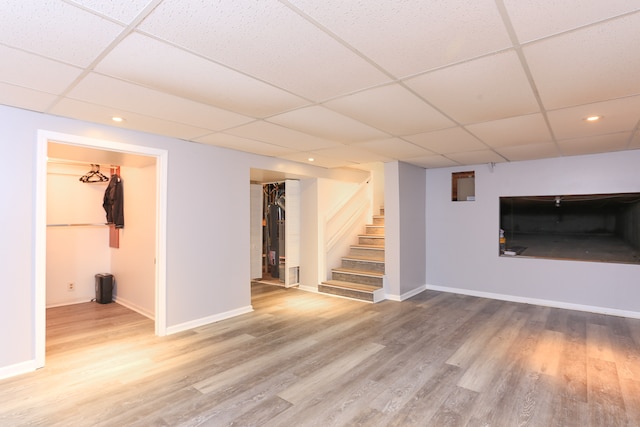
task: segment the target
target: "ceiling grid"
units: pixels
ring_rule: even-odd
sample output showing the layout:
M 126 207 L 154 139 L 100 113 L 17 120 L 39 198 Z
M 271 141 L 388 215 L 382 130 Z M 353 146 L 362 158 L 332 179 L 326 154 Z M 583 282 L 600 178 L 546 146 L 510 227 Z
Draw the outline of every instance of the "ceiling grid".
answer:
M 398 160 L 427 168 L 527 160 L 640 148 L 640 57 L 635 50 L 640 43 L 640 4 L 635 0 L 614 0 L 610 2 L 490 0 L 449 0 L 445 2 L 374 0 L 362 2 L 335 0 L 238 0 L 231 2 L 180 0 L 5 0 L 0 18 L 0 104 L 110 125 L 112 115 L 126 118 L 117 126 L 299 162 L 313 157 L 317 166 L 335 168 Z M 591 115 L 602 116 L 598 122 L 585 121 Z

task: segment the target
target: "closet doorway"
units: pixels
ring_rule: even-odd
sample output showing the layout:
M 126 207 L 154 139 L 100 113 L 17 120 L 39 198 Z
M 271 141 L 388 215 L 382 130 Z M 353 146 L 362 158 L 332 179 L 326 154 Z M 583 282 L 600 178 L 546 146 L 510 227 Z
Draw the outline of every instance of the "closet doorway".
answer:
M 252 219 L 251 232 L 251 247 L 252 257 L 251 268 L 253 280 L 263 283 L 288 287 L 298 286 L 300 277 L 300 184 L 298 180 L 287 179 L 282 181 L 251 185 L 251 215 Z
M 45 364 L 46 307 L 71 303 L 74 297 L 81 301 L 87 301 L 94 290 L 93 275 L 113 270 L 115 285 L 114 299 L 123 305 L 155 320 L 155 335 L 166 335 L 166 278 L 165 274 L 166 224 L 167 151 L 146 147 L 44 131 L 40 131 L 38 137 L 36 199 L 36 295 L 34 311 L 36 330 L 35 345 L 37 368 Z M 99 193 L 104 191 L 99 184 L 84 184 L 77 178 L 68 173 L 84 166 L 87 172 L 98 171 L 97 164 L 102 164 L 101 173 L 110 174 L 110 165 L 118 165 L 125 193 L 125 228 L 116 231 L 119 241 L 114 248 L 113 231 L 99 222 L 74 220 L 74 211 L 67 206 L 55 208 L 56 204 L 64 203 L 64 184 L 78 179 L 80 184 L 73 183 L 77 199 L 86 194 L 93 204 L 101 202 Z M 97 263 L 89 261 L 77 252 L 82 238 L 96 238 L 96 252 L 108 259 Z M 138 199 L 145 193 L 146 205 L 133 203 L 127 208 L 127 193 Z M 95 218 L 99 210 L 93 205 L 88 217 Z M 74 283 L 73 279 L 64 279 L 74 273 L 81 283 Z M 140 225 L 146 222 L 152 223 L 145 231 Z M 60 242 L 60 252 L 56 253 L 55 242 Z M 87 252 L 91 252 L 91 242 L 87 242 Z M 142 287 L 133 284 L 146 282 Z M 51 200 L 54 195 L 62 200 Z M 82 206 L 83 200 L 74 200 Z M 59 218 L 71 218 L 67 222 Z M 141 262 L 147 264 L 140 269 Z

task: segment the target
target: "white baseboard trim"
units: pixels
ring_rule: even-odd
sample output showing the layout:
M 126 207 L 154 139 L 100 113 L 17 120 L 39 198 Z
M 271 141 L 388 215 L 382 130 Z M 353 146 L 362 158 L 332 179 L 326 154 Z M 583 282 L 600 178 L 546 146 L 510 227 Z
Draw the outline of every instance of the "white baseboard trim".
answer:
M 253 307 L 250 305 L 245 307 L 244 307 L 195 320 L 172 326 L 167 327 L 167 335 L 173 334 L 198 327 L 213 323 L 230 318 L 251 312 L 253 311 Z
M 35 359 L 27 361 L 4 367 L 0 368 L 0 380 L 11 377 L 35 371 L 38 367 Z
M 318 293 L 318 287 L 316 286 L 300 285 L 299 284 L 298 289 L 309 292 Z
M 152 320 L 155 320 L 155 315 L 151 312 L 125 299 L 120 297 L 114 296 L 113 301 L 123 306 L 144 316 Z
M 68 301 L 49 304 L 46 305 L 46 309 L 65 306 L 78 304 L 83 303 L 91 302 L 91 298 L 77 298 L 79 299 L 68 300 Z
M 513 295 L 500 294 L 457 288 L 429 285 L 425 285 L 425 289 L 458 294 L 492 299 L 550 307 L 571 310 L 631 318 L 640 319 L 640 312 L 622 310 L 604 307 L 592 306 L 542 299 L 513 296 Z
M 401 302 L 414 296 L 426 290 L 428 286 L 424 285 L 423 285 L 410 291 L 404 293 L 400 295 L 394 294 L 386 294 L 386 298 L 389 300 L 394 301 Z

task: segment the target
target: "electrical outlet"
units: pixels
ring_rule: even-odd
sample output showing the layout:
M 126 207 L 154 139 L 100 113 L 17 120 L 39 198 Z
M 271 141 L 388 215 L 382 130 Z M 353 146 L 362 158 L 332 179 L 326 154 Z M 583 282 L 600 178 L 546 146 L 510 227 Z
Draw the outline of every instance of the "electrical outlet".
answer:
M 69 283 L 68 286 L 68 291 L 74 291 L 75 287 L 73 283 Z

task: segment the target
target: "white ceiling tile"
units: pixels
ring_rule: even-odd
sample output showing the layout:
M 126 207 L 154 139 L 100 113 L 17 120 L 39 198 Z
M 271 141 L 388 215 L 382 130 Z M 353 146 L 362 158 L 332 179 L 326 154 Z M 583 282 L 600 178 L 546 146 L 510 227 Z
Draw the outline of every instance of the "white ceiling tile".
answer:
M 447 158 L 448 157 L 458 163 L 464 165 L 468 165 L 488 163 L 498 163 L 503 162 L 506 160 L 496 152 L 489 150 L 481 150 L 479 151 L 468 151 L 464 152 L 447 154 Z
M 496 151 L 505 158 L 510 161 L 517 161 L 539 159 L 557 157 L 561 155 L 556 144 L 552 142 L 546 142 L 548 143 L 529 144 L 523 145 L 505 146 L 497 148 Z
M 124 28 L 117 24 L 76 7 L 58 0 L 3 0 L 2 5 L 2 12 L 0 16 L 0 39 L 2 43 L 75 65 L 82 66 L 88 65 L 109 45 Z
M 0 82 L 0 104 L 2 104 L 40 112 L 44 112 L 55 100 L 56 96 L 46 93 L 23 87 L 8 84 Z
M 387 138 L 390 136 L 382 132 L 355 120 L 328 109 L 321 106 L 312 106 L 303 108 L 275 116 L 268 119 L 268 121 L 303 132 L 307 132 L 320 137 L 345 143 Z
M 342 146 L 326 149 L 311 151 L 315 155 L 325 157 L 332 157 L 338 159 L 343 159 L 355 163 L 387 162 L 394 159 L 375 153 L 368 150 L 351 145 L 348 146 L 344 145 Z
M 453 122 L 408 90 L 398 84 L 394 84 L 367 90 L 356 94 L 346 96 L 324 103 L 326 107 L 361 121 L 371 126 L 394 135 L 398 136 L 430 131 L 453 126 Z
M 408 140 L 435 153 L 444 154 L 465 151 L 474 151 L 486 149 L 486 145 L 460 127 L 457 127 L 433 132 L 425 133 L 403 137 Z
M 412 164 L 418 166 L 426 168 L 432 168 L 449 167 L 459 165 L 456 162 L 446 157 L 439 155 L 432 155 L 430 156 L 418 157 L 404 160 L 404 162 Z
M 297 152 L 298 153 L 287 154 L 289 155 L 280 156 L 281 158 L 302 163 L 311 164 L 315 166 L 326 168 L 348 167 L 356 164 L 345 159 L 339 159 L 332 157 L 323 156 L 317 153 L 313 153 Z M 311 162 L 307 159 L 312 158 L 315 160 Z
M 334 0 L 289 0 L 294 5 L 397 77 L 406 76 L 503 49 L 510 46 L 509 38 L 493 0 L 454 0 L 440 1 L 406 0 L 399 2 L 391 2 L 384 0 L 354 1 Z
M 293 153 L 294 150 L 276 145 L 223 133 L 216 133 L 200 137 L 195 139 L 196 142 L 201 142 L 206 144 L 228 148 L 240 151 L 275 157 Z
M 278 2 L 256 2 L 252 0 L 236 0 L 232 2 L 195 2 L 188 0 L 162 2 L 139 27 L 143 31 L 191 50 L 219 62 L 307 98 L 319 101 L 389 81 L 388 77 L 366 61 L 287 7 Z
M 304 99 L 198 56 L 143 35 L 134 33 L 130 35 L 102 60 L 96 67 L 96 71 L 170 93 L 180 97 L 187 98 L 254 117 L 264 117 L 286 111 L 309 103 Z
M 250 118 L 229 111 L 160 92 L 116 79 L 92 73 L 84 79 L 68 94 L 69 98 L 92 102 L 107 106 L 162 119 L 211 130 L 221 130 L 249 122 Z
M 114 116 L 122 116 L 126 118 L 125 122 L 115 126 L 118 127 L 173 137 L 187 140 L 191 140 L 205 134 L 210 133 L 210 130 L 195 127 L 176 122 L 143 115 L 110 107 L 102 106 L 76 100 L 65 98 L 56 104 L 50 111 L 51 114 L 58 115 L 91 122 L 114 126 L 114 122 L 110 118 Z
M 430 102 L 455 120 L 463 124 L 474 123 L 539 112 L 538 105 L 526 76 L 515 52 L 508 51 L 432 72 L 405 81 L 405 83 Z
M 634 50 L 640 41 L 640 3 L 636 0 L 613 0 L 599 4 L 575 0 L 528 2 L 513 0 L 407 0 L 327 1 L 307 0 L 229 1 L 179 0 L 5 0 L 0 15 L 0 103 L 112 126 L 111 115 L 122 115 L 128 120 L 121 127 L 276 157 L 294 156 L 302 162 L 313 151 L 321 167 L 353 166 L 361 162 L 420 159 L 422 167 L 441 167 L 505 159 L 509 161 L 640 148 L 640 57 Z M 500 16 L 508 18 L 521 42 L 512 47 Z M 599 123 L 585 123 L 584 117 L 594 114 L 605 116 Z M 293 162 L 282 162 L 283 168 L 296 167 Z M 96 127 L 97 131 L 106 134 L 110 128 Z
M 391 159 L 400 160 L 410 158 L 421 157 L 436 154 L 428 150 L 415 144 L 408 142 L 398 138 L 388 138 L 390 139 L 377 140 L 353 144 L 351 146 L 365 149 L 370 151 L 387 157 Z
M 4 64 L 19 63 L 22 67 L 14 67 L 0 66 L 0 81 L 37 90 L 54 94 L 60 94 L 79 76 L 82 71 L 81 69 L 19 50 L 0 45 L 0 57 Z
M 631 136 L 631 132 L 623 132 L 612 134 L 595 136 L 583 137 L 557 141 L 563 155 L 568 156 L 599 153 L 624 150 Z
M 308 151 L 318 149 L 328 148 L 343 145 L 339 143 L 310 135 L 272 123 L 263 121 L 257 121 L 241 126 L 227 130 L 226 133 L 261 141 L 276 145 L 293 149 L 297 151 Z
M 150 0 L 111 0 L 107 1 L 101 0 L 68 0 L 103 15 L 127 24 L 132 22 L 145 8 L 149 4 L 153 2 Z
M 537 39 L 573 29 L 639 9 L 637 0 L 611 0 L 605 1 L 563 0 L 537 0 L 533 2 L 518 0 L 504 0 L 505 6 L 518 38 L 521 43 Z
M 499 147 L 548 142 L 552 141 L 551 135 L 542 114 L 530 114 L 532 115 L 519 116 L 500 120 L 481 123 L 466 126 L 467 129 L 488 145 L 492 147 Z
M 549 112 L 548 117 L 553 131 L 557 139 L 564 139 L 585 136 L 620 132 L 627 131 L 632 131 L 640 119 L 640 96 L 625 98 L 557 110 Z M 599 115 L 603 118 L 595 122 L 585 121 L 586 117 Z
M 636 14 L 544 40 L 525 46 L 523 50 L 540 94 L 543 103 L 547 109 L 552 109 L 616 98 L 640 93 L 640 55 L 634 53 L 629 47 L 640 45 L 640 12 Z

